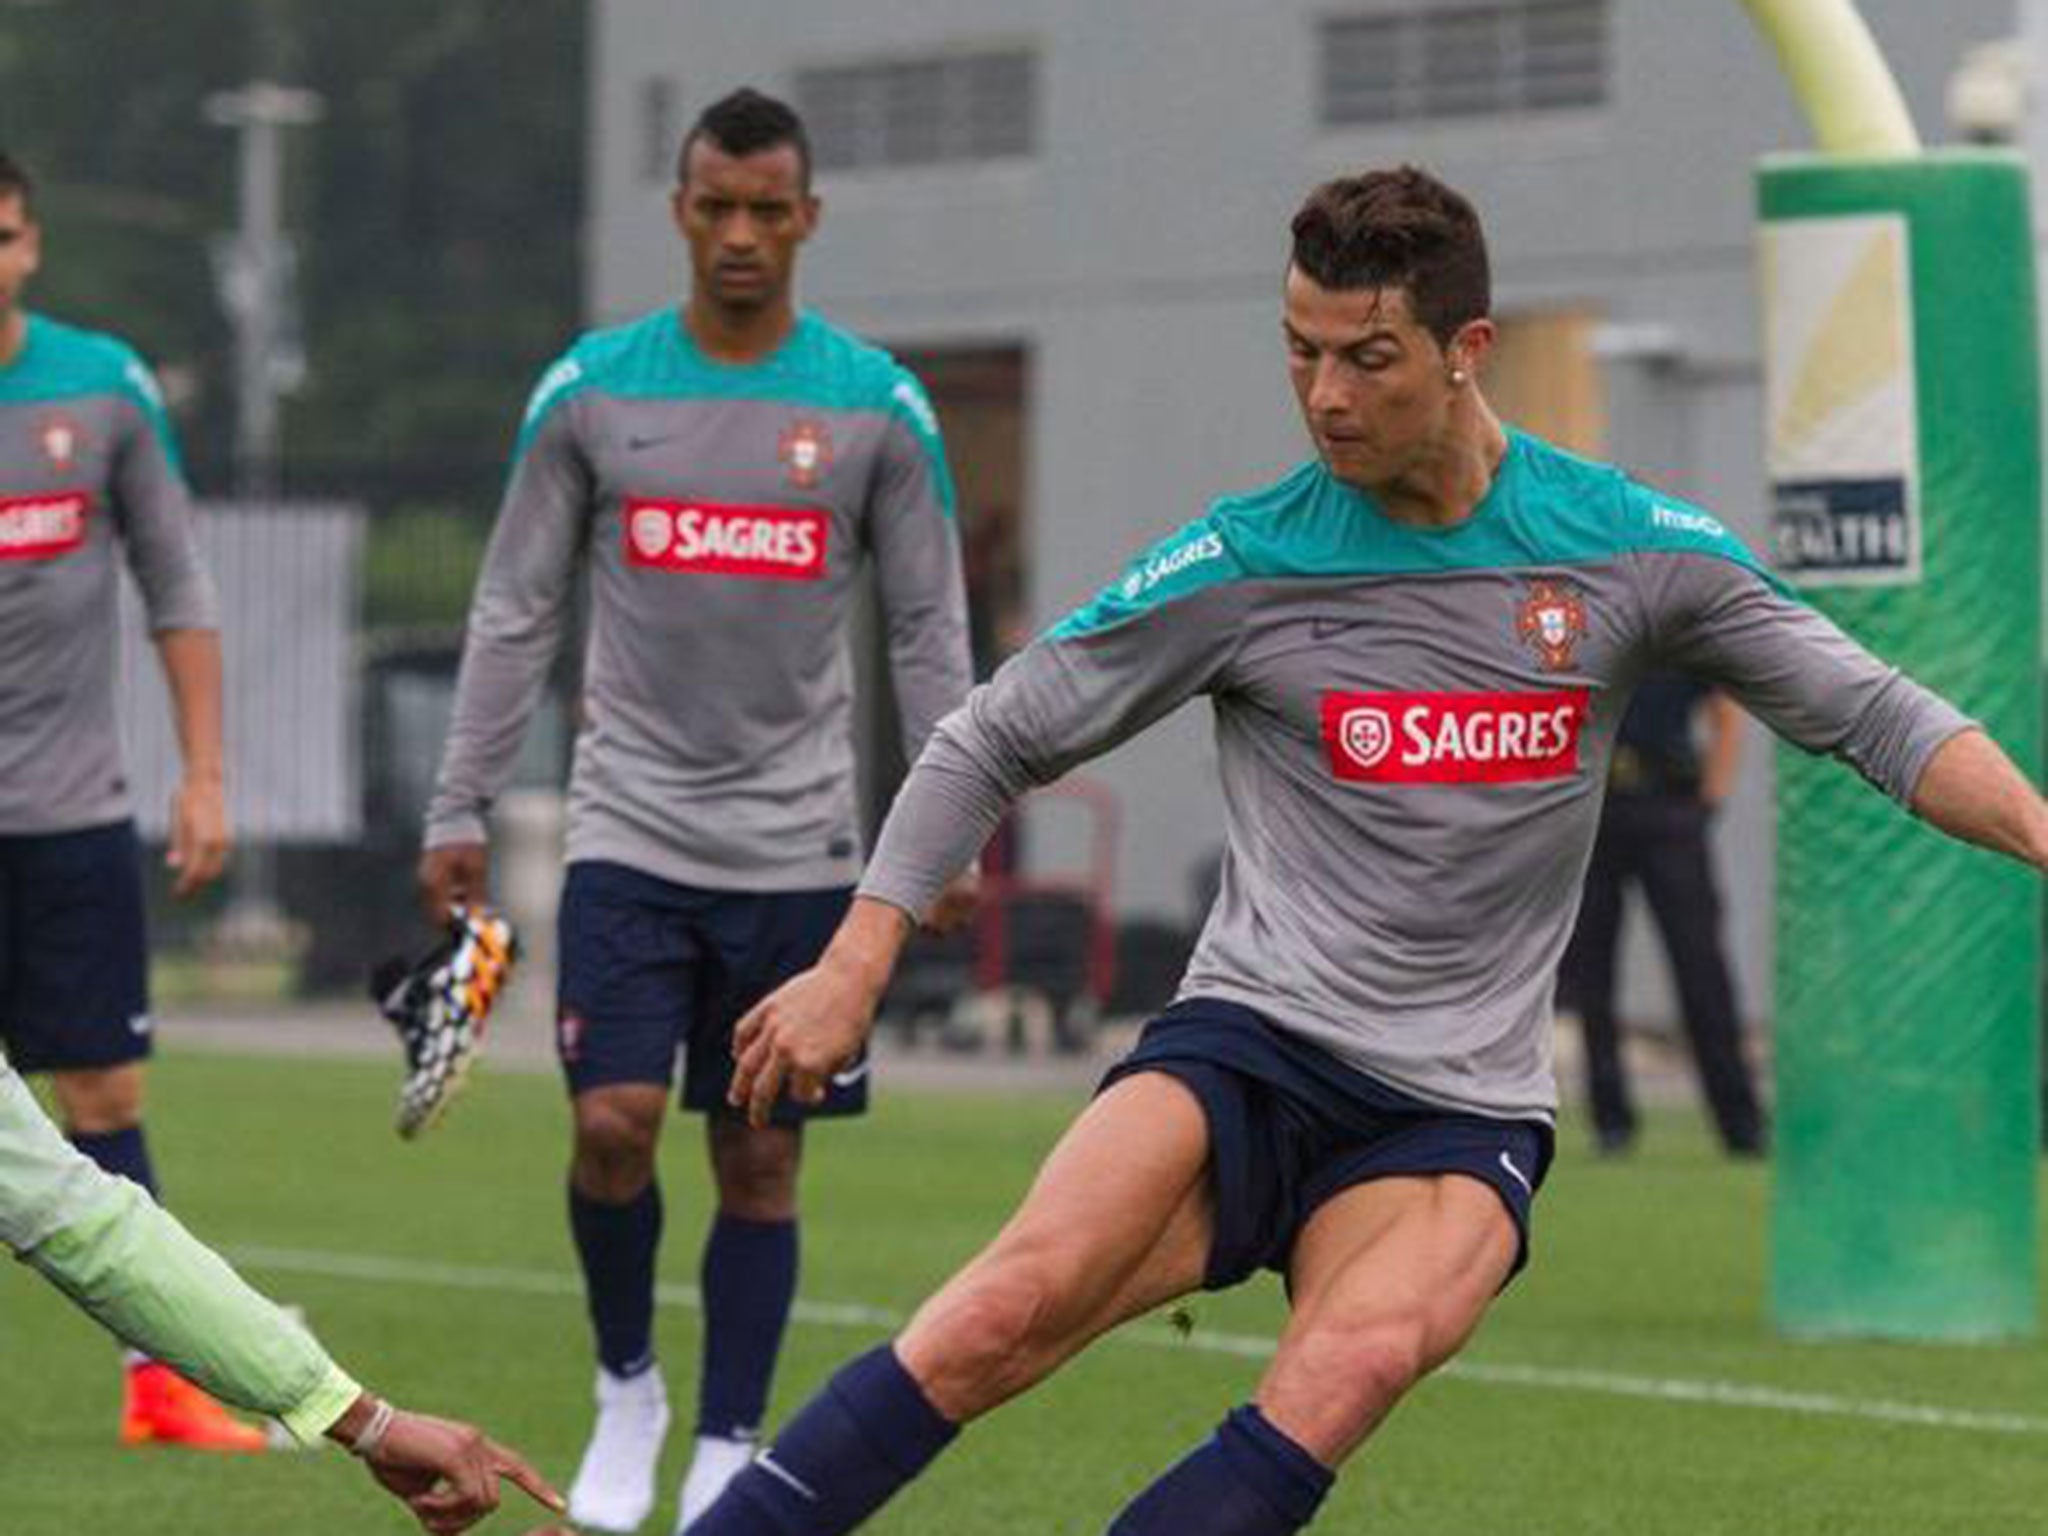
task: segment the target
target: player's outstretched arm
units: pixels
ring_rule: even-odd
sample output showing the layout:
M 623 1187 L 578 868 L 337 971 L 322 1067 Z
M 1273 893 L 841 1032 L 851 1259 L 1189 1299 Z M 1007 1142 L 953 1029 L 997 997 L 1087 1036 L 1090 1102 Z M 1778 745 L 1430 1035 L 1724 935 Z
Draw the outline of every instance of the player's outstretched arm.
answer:
M 1954 734 L 1933 753 L 1912 792 L 1911 806 L 1919 816 L 1953 837 L 1996 851 L 2048 872 L 2048 804 L 2006 754 L 1985 732 L 1973 729 Z
M 857 897 L 817 965 L 790 980 L 750 1010 L 734 1029 L 735 1069 L 728 1102 L 746 1111 L 751 1124 L 765 1126 L 776 1099 L 785 1087 L 798 1102 L 815 1102 L 822 1097 L 826 1078 L 852 1058 L 867 1038 L 877 1006 L 913 925 L 909 916 L 897 907 L 875 898 Z
M 373 1479 L 405 1503 L 424 1527 L 438 1536 L 465 1530 L 499 1507 L 501 1480 L 509 1481 L 543 1505 L 559 1513 L 567 1507 L 563 1499 L 520 1454 L 496 1443 L 474 1425 L 406 1411 L 363 1392 L 327 1431 L 327 1436 L 362 1458 Z
M 380 1483 L 405 1500 L 429 1531 L 462 1531 L 497 1506 L 499 1478 L 508 1479 L 557 1512 L 564 1502 L 521 1457 L 495 1444 L 472 1426 L 397 1410 L 362 1391 L 304 1328 L 247 1285 L 228 1265 L 131 1182 L 108 1175 L 62 1138 L 10 1067 L 0 1057 L 0 1245 L 14 1252 L 125 1342 L 150 1352 L 232 1403 L 278 1417 L 296 1437 L 309 1442 L 323 1434 L 357 1450 Z

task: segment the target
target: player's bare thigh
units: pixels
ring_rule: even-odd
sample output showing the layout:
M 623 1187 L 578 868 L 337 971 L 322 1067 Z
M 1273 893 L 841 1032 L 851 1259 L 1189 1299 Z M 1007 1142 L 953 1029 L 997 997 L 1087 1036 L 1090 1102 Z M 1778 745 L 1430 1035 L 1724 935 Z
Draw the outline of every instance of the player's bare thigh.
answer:
M 1049 1155 L 1018 1209 L 992 1243 L 925 1302 L 895 1346 L 899 1356 L 938 1410 L 957 1423 L 976 1417 L 1043 1378 L 1086 1343 L 1115 1324 L 1195 1289 L 1202 1283 L 1213 1232 L 1206 1117 L 1194 1095 L 1177 1080 L 1157 1072 L 1140 1072 L 1120 1081 L 1092 1102 Z
M 1319 1207 L 1302 1229 L 1290 1261 L 1290 1320 L 1255 1399 L 1269 1419 L 1326 1465 L 1335 1467 L 1363 1441 L 1407 1390 L 1463 1346 L 1512 1270 L 1520 1236 L 1498 1193 L 1474 1177 L 1449 1174 L 1376 1179 L 1343 1191 Z

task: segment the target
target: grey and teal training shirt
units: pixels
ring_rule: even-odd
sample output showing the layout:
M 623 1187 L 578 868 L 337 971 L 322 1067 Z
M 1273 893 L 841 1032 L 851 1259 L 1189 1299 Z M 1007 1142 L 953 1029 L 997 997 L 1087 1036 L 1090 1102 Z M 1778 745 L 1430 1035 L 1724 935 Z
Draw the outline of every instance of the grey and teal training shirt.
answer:
M 1313 462 L 1261 493 L 1228 499 L 1139 558 L 1117 582 L 1015 657 L 937 729 L 887 821 L 861 891 L 917 914 L 977 849 L 1013 796 L 1107 750 L 1198 693 L 1213 707 L 1225 809 L 1222 883 L 1180 991 L 1248 1005 L 1358 1069 L 1436 1105 L 1498 1117 L 1550 1117 L 1556 1104 L 1550 1053 L 1553 974 L 1573 924 L 1613 740 L 1634 681 L 1658 664 L 1718 680 L 1775 730 L 1806 749 L 1838 755 L 1888 794 L 1906 800 L 1936 746 L 1970 722 L 1788 594 L 1711 515 L 1517 432 L 1487 495 L 1467 520 L 1442 531 L 1403 526 Z
M 971 678 L 953 493 L 932 408 L 916 380 L 885 353 L 806 312 L 777 351 L 751 366 L 722 365 L 698 349 L 673 309 L 582 338 L 540 381 L 527 412 L 508 488 L 473 603 L 450 738 L 426 826 L 428 846 L 483 839 L 485 812 L 506 781 L 520 737 L 558 643 L 578 566 L 590 568 L 590 628 L 570 797 L 568 858 L 612 860 L 676 882 L 726 889 L 785 890 L 851 884 L 860 862 L 848 621 L 862 560 L 875 562 L 905 753 L 914 757 L 934 724 L 963 699 Z
M 123 557 L 138 583 L 151 631 L 218 627 L 215 593 L 199 556 L 190 502 L 156 383 L 140 357 L 118 340 L 30 314 L 22 350 L 0 373 L 0 835 L 65 831 L 117 821 L 132 813 L 115 714 L 118 644 L 117 571 Z

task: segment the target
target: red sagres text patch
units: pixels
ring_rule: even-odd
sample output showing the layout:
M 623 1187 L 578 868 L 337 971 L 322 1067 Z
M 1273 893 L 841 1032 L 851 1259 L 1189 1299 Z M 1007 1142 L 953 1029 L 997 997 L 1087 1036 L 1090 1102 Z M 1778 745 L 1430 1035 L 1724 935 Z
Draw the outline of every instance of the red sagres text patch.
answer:
M 811 582 L 823 578 L 830 516 L 819 510 L 763 506 L 732 506 L 690 501 L 629 499 L 624 512 L 625 554 L 630 565 L 661 570 Z
M 1322 734 L 1332 771 L 1339 780 L 1386 784 L 1508 783 L 1566 777 L 1577 772 L 1581 735 L 1590 709 L 1587 689 L 1549 691 L 1448 693 L 1420 692 L 1326 693 L 1322 701 Z
M 89 497 L 81 491 L 0 498 L 0 560 L 48 559 L 75 550 L 84 544 Z

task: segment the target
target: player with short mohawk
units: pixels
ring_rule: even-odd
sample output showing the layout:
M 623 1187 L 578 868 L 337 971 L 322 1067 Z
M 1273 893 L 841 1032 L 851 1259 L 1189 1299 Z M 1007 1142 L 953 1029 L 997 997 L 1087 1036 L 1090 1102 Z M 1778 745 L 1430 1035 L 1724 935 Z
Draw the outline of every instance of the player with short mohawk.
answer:
M 598 1421 L 569 1497 L 579 1525 L 631 1531 L 646 1518 L 669 1409 L 651 1338 L 655 1259 L 663 1219 L 654 1158 L 679 1049 L 685 1106 L 703 1113 L 719 1208 L 703 1255 L 704 1334 L 696 1455 L 681 1496 L 686 1520 L 751 1456 L 797 1277 L 796 1190 L 803 1120 L 865 1109 L 865 1067 L 847 1066 L 818 1103 L 785 1106 L 758 1127 L 725 1110 L 731 1024 L 772 986 L 814 961 L 845 907 L 860 864 L 848 627 L 859 572 L 873 562 L 907 757 L 970 682 L 959 538 L 936 418 L 918 382 L 886 354 L 795 305 L 794 263 L 820 216 L 803 125 L 784 103 L 742 90 L 711 105 L 685 136 L 671 210 L 692 264 L 688 302 L 582 338 L 539 382 L 521 429 L 511 480 L 476 593 L 446 757 L 428 820 L 422 882 L 437 921 L 453 902 L 484 897 L 486 810 L 501 787 L 560 637 L 579 568 L 590 570 L 591 623 L 570 799 L 567 876 L 562 903 L 558 1049 L 574 1100 L 575 1143 L 568 1204 L 599 1346 Z

